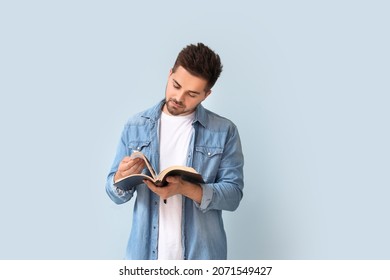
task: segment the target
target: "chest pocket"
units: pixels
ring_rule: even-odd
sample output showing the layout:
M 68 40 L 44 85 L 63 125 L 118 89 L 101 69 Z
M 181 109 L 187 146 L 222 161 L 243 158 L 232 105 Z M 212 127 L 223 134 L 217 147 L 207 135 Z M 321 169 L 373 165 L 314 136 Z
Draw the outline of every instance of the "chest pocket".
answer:
M 196 146 L 195 149 L 194 160 L 194 164 L 195 168 L 198 172 L 202 174 L 202 176 L 206 183 L 213 183 L 215 182 L 218 171 L 222 157 L 223 152 L 223 148 L 215 147 Z
M 146 155 L 150 154 L 147 151 L 149 150 L 150 142 L 152 141 L 133 141 L 128 144 L 129 151 L 129 155 L 136 151 L 140 151 Z

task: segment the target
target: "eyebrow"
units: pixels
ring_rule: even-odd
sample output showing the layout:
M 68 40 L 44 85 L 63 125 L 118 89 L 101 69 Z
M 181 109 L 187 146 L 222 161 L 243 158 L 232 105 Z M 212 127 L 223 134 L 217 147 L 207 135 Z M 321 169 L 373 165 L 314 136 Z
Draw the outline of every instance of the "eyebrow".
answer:
M 172 77 L 173 82 L 178 86 L 181 88 L 183 86 L 173 78 Z M 188 90 L 188 92 L 195 94 L 200 95 L 200 92 L 191 90 Z

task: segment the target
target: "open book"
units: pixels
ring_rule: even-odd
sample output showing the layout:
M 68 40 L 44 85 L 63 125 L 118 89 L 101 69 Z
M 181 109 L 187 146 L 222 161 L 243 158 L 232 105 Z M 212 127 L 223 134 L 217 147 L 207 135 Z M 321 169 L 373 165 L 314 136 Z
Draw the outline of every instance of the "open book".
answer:
M 167 185 L 166 177 L 171 176 L 180 176 L 184 180 L 195 183 L 205 183 L 202 177 L 194 168 L 185 166 L 172 166 L 168 168 L 157 174 L 144 154 L 141 152 L 135 151 L 131 156 L 131 158 L 142 158 L 144 161 L 148 171 L 151 174 L 136 174 L 130 175 L 121 179 L 114 183 L 115 186 L 125 191 L 129 190 L 138 185 L 143 183 L 143 180 L 146 179 L 151 181 L 158 186 L 163 186 Z

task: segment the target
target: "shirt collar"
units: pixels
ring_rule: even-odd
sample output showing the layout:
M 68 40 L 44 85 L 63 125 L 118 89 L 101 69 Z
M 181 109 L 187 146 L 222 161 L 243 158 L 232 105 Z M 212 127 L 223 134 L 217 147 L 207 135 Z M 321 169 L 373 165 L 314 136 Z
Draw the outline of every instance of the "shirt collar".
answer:
M 163 105 L 165 104 L 165 99 L 163 99 L 157 104 L 149 110 L 145 111 L 142 115 L 144 117 L 156 122 L 158 121 L 161 115 Z M 207 125 L 207 112 L 205 108 L 200 104 L 196 107 L 194 123 L 199 122 L 202 126 L 206 127 Z

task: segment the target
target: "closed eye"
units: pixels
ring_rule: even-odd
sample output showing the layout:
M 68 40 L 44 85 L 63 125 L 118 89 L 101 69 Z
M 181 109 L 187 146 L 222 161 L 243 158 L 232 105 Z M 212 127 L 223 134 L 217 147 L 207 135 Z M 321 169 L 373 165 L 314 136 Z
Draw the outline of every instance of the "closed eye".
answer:
M 198 93 L 189 91 L 188 94 L 190 97 L 194 97 L 198 96 Z
M 173 87 L 177 89 L 180 89 L 181 87 L 181 86 L 177 81 L 173 80 Z
M 200 95 L 200 93 L 196 91 L 192 91 L 190 90 L 187 92 L 190 97 L 194 98 Z M 183 87 L 174 79 L 172 79 L 172 84 L 175 89 L 180 89 Z

